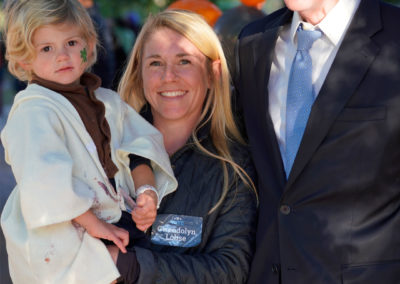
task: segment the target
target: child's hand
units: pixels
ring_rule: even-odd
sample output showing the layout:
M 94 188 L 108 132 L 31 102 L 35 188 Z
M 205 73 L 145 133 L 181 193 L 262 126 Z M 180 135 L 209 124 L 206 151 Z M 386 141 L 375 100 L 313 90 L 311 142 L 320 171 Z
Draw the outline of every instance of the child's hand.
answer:
M 126 248 L 124 248 L 128 245 L 129 241 L 129 232 L 112 224 L 110 224 L 102 220 L 99 220 L 99 222 L 97 226 L 89 226 L 89 228 L 87 228 L 87 232 L 93 237 L 105 239 L 111 241 L 124 253 L 126 253 Z
M 124 253 L 127 253 L 125 248 L 129 242 L 129 232 L 123 229 L 99 219 L 97 217 L 90 209 L 81 215 L 72 220 L 76 222 L 86 229 L 87 232 L 93 237 L 105 239 L 114 242 L 117 247 Z
M 138 229 L 144 231 L 152 225 L 155 220 L 157 213 L 157 202 L 158 202 L 156 194 L 152 190 L 147 190 L 140 194 L 137 198 L 136 203 L 136 207 L 132 211 L 132 218 L 135 222 Z

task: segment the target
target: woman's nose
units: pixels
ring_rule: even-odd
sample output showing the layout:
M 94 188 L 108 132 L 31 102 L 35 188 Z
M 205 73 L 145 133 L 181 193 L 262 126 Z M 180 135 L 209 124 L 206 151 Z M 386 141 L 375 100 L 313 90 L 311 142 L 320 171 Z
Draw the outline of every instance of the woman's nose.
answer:
M 167 65 L 164 70 L 163 79 L 166 81 L 172 81 L 176 79 L 177 78 L 177 74 L 176 69 L 175 67 L 171 65 Z

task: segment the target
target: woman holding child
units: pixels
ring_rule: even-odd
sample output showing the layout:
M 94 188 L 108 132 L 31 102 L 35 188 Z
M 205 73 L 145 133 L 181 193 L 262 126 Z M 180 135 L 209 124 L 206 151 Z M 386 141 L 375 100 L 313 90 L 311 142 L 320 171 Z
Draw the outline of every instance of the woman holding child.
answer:
M 254 171 L 245 147 L 240 144 L 242 140 L 234 123 L 230 105 L 229 76 L 225 58 L 216 35 L 201 17 L 190 12 L 169 10 L 150 17 L 143 27 L 133 50 L 119 89 L 121 97 L 137 110 L 163 134 L 165 146 L 178 182 L 178 190 L 164 197 L 161 203 L 156 221 L 153 225 L 151 234 L 152 244 L 150 249 L 135 247 L 135 252 L 119 253 L 117 247 L 108 247 L 125 283 L 242 283 L 246 281 L 253 250 L 257 200 L 252 181 Z
M 11 164 L 17 183 L 2 212 L 1 223 L 7 244 L 10 272 L 14 283 L 111 283 L 120 275 L 123 283 L 242 283 L 246 281 L 254 245 L 257 198 L 252 180 L 254 173 L 249 156 L 234 123 L 230 106 L 229 79 L 225 57 L 217 37 L 204 20 L 196 14 L 180 11 L 166 11 L 149 18 L 141 32 L 120 85 L 121 97 L 143 115 L 155 128 L 130 108 L 111 90 L 100 88 L 99 78 L 86 72 L 96 59 L 96 35 L 89 16 L 76 0 L 17 0 L 9 7 L 6 27 L 9 68 L 16 77 L 29 83 L 27 89 L 17 95 L 6 125 L 1 134 L 7 161 Z M 157 218 L 151 229 L 151 247 L 139 247 L 137 240 L 128 242 L 128 228 L 146 229 L 154 220 L 156 205 L 160 205 Z M 126 221 L 122 218 L 129 195 L 138 199 Z M 105 247 L 99 239 L 115 243 Z M 169 162 L 179 183 L 178 190 Z

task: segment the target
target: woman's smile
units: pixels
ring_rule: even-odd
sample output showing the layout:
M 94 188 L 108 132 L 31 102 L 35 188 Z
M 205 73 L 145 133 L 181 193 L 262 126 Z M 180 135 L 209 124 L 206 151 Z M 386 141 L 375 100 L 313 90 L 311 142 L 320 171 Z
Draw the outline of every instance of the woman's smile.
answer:
M 185 95 L 188 92 L 184 91 L 163 91 L 159 93 L 161 96 L 171 98 L 177 97 L 181 97 Z

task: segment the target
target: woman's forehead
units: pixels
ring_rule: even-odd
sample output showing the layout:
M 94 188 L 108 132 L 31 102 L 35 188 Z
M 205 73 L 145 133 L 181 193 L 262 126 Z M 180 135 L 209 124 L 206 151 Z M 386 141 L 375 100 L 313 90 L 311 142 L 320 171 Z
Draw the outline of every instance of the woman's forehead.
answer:
M 170 55 L 174 54 L 176 56 L 190 55 L 204 57 L 203 53 L 188 39 L 183 35 L 169 28 L 160 28 L 151 33 L 144 45 L 144 57 L 163 54 Z

